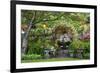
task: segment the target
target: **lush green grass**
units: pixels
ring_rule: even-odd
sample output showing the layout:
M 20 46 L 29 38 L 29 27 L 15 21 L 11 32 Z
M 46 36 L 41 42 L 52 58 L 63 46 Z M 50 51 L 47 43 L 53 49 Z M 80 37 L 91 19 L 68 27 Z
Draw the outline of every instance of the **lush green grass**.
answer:
M 27 63 L 32 62 L 48 62 L 61 61 L 65 61 L 76 60 L 80 60 L 82 59 L 74 58 L 54 58 L 50 59 L 42 59 L 30 60 L 22 60 L 22 63 L 26 63 L 29 62 Z

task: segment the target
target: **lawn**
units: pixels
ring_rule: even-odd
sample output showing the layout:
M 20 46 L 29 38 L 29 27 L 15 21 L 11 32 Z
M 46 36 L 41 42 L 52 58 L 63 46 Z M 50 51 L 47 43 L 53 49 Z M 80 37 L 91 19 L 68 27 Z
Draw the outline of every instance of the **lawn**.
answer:
M 82 60 L 78 58 L 53 58 L 51 59 L 41 59 L 29 60 L 22 60 L 22 63 L 26 63 L 29 62 L 27 63 L 32 62 L 49 62 L 60 61 L 64 61 L 77 60 Z

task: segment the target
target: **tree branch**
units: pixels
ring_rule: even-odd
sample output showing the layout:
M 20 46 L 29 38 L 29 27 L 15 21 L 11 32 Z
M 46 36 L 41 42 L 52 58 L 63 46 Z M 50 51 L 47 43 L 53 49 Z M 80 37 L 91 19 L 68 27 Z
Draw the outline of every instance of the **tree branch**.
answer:
M 35 19 L 36 13 L 37 12 L 33 13 L 33 16 L 29 24 L 28 23 L 28 28 L 26 33 L 25 34 L 25 39 L 26 39 L 30 30 L 32 26 L 32 23 Z
M 54 21 L 59 19 L 62 15 L 60 15 L 60 16 L 54 19 L 49 20 L 51 19 L 44 20 L 42 19 L 34 23 L 35 24 L 42 22 L 50 21 Z

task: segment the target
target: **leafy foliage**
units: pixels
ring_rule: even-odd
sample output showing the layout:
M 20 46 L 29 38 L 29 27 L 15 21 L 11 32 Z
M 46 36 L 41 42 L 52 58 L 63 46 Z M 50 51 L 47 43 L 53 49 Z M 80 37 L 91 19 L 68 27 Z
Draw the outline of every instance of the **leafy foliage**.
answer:
M 43 57 L 41 55 L 33 54 L 27 54 L 29 55 L 24 55 L 22 56 L 22 60 L 32 60 L 37 59 L 41 59 Z
M 21 13 L 21 22 L 22 26 L 21 24 L 22 30 L 24 27 L 26 31 L 25 31 L 26 33 L 29 26 L 29 24 L 32 19 L 33 16 L 34 18 L 34 20 L 32 22 L 32 26 L 28 35 L 28 41 L 27 54 L 38 54 L 42 56 L 43 54 L 44 49 L 46 48 L 50 48 L 50 46 L 54 46 L 55 50 L 57 48 L 59 48 L 57 44 L 57 38 L 55 36 L 59 35 L 63 35 L 65 33 L 69 34 L 72 39 L 71 43 L 69 47 L 69 49 L 85 49 L 85 53 L 89 54 L 90 46 L 90 40 L 86 40 L 86 42 L 84 38 L 84 40 L 79 39 L 79 37 L 83 37 L 86 33 L 86 32 L 90 32 L 90 15 L 89 13 L 73 12 L 64 12 L 42 11 L 26 10 L 22 10 Z M 30 59 L 30 56 L 26 55 L 28 56 L 23 57 L 25 58 L 26 58 L 26 57 Z M 32 56 L 34 55 L 31 55 L 32 59 L 33 58 Z M 82 36 L 80 36 L 81 34 Z M 34 57 L 35 59 L 35 56 Z

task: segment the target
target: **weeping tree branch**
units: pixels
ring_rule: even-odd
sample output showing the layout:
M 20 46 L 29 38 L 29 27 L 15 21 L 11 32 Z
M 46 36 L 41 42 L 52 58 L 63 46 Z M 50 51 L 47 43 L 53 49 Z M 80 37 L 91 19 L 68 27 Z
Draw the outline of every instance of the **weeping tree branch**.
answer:
M 44 19 L 45 17 L 37 21 L 36 20 L 36 14 L 37 16 L 36 12 L 36 10 L 33 14 L 33 16 L 29 24 L 28 23 L 28 28 L 23 39 L 22 43 L 22 47 L 24 51 L 23 52 L 24 55 L 28 49 L 27 50 L 28 39 L 27 41 L 29 33 L 33 25 L 34 23 L 34 25 L 41 22 L 54 21 L 59 19 L 62 15 L 62 14 L 56 18 L 52 19 Z M 33 23 L 33 21 L 34 21 L 34 22 Z M 36 21 L 36 22 L 35 23 L 35 21 Z
M 34 23 L 35 24 L 42 22 L 53 21 L 57 20 L 64 14 L 61 14 L 61 15 L 54 19 L 42 19 Z

